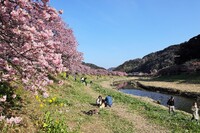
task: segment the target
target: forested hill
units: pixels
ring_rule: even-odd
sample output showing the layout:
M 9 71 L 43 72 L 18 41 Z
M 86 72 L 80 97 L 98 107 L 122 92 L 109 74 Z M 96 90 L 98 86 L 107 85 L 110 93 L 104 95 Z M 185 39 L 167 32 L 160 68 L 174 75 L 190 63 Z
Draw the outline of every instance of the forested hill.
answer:
M 200 58 L 200 35 L 196 36 L 192 38 L 187 42 L 183 43 L 180 45 L 180 49 L 178 53 L 176 53 L 180 56 L 176 58 L 176 63 L 178 64 L 182 64 L 188 61 L 195 60 L 199 60 Z
M 129 73 L 139 72 L 146 73 L 156 73 L 156 72 L 165 70 L 170 71 L 183 72 L 194 71 L 199 70 L 200 62 L 199 64 L 200 54 L 199 55 L 200 47 L 200 35 L 198 35 L 181 44 L 175 45 L 170 46 L 160 51 L 146 55 L 141 59 L 136 59 L 127 61 L 121 65 L 115 68 L 117 69 L 114 70 L 123 71 Z
M 105 68 L 95 65 L 96 64 L 82 62 L 82 64 L 89 67 L 93 69 L 104 69 L 105 71 Z
M 124 71 L 128 73 L 137 72 L 149 73 L 160 70 L 161 69 L 169 66 L 174 65 L 175 52 L 176 53 L 177 53 L 180 47 L 180 45 L 174 45 L 169 47 L 168 47 L 160 51 L 153 53 L 149 54 L 145 56 L 141 59 L 140 58 L 132 60 L 127 61 L 121 65 L 116 68 L 115 70 L 122 71 Z

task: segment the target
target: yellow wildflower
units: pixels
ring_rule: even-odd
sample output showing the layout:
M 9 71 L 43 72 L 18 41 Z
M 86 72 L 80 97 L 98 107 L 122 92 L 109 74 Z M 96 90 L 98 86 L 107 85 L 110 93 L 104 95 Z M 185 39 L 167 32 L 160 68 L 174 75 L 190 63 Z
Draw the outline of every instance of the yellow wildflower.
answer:
M 39 98 L 39 96 L 37 94 L 36 97 L 37 101 Z
M 40 107 L 43 108 L 45 106 L 42 104 L 40 104 Z
M 60 105 L 62 108 L 64 104 L 62 103 L 60 103 Z
M 56 97 L 54 97 L 53 96 L 52 101 L 56 101 Z
M 54 102 L 50 99 L 49 102 L 50 103 Z
M 43 122 L 43 126 L 44 128 L 48 126 L 48 124 L 44 123 Z

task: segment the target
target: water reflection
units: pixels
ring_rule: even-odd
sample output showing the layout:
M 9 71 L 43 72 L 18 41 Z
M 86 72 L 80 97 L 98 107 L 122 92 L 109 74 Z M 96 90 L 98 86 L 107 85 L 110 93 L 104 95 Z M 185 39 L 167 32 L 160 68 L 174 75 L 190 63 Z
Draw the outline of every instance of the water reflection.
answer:
M 166 94 L 158 92 L 154 92 L 145 90 L 135 89 L 120 89 L 120 91 L 128 94 L 132 94 L 137 96 L 148 97 L 155 100 L 160 102 L 162 105 L 167 106 L 167 102 L 170 97 L 173 96 L 174 96 L 175 100 L 175 109 L 186 111 L 186 112 L 191 113 L 191 108 L 192 104 L 194 101 L 194 99 L 191 99 L 179 96 Z

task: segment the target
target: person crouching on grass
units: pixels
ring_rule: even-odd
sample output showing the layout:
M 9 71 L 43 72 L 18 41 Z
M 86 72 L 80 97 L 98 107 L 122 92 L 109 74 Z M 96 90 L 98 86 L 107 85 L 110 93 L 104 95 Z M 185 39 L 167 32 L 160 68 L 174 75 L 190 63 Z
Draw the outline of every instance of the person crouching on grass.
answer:
M 174 115 L 175 114 L 175 110 L 174 101 L 174 97 L 172 95 L 171 97 L 168 101 L 167 103 L 169 110 L 169 115 L 172 111 Z
M 96 104 L 99 108 L 102 103 L 102 99 L 103 100 L 101 95 L 100 94 L 96 100 Z
M 109 106 L 110 108 L 112 106 L 113 102 L 112 98 L 109 94 L 107 97 L 106 95 L 105 102 L 105 107 Z

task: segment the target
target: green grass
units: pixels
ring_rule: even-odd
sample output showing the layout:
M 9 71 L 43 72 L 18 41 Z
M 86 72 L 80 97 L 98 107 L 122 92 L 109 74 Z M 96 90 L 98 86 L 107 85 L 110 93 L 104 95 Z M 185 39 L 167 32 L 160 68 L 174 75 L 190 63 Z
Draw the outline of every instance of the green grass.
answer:
M 159 81 L 172 82 L 187 83 L 196 84 L 200 84 L 200 74 L 198 73 L 194 74 L 182 74 L 178 75 L 164 76 L 159 77 L 151 79 L 151 80 L 155 81 Z
M 53 132 L 76 133 L 81 133 L 84 126 L 93 123 L 94 121 L 98 121 L 102 127 L 107 129 L 108 131 L 116 133 L 130 133 L 135 132 L 134 125 L 130 121 L 115 114 L 110 108 L 100 109 L 99 115 L 89 116 L 84 114 L 83 111 L 87 111 L 91 109 L 97 108 L 90 104 L 95 102 L 95 98 L 87 93 L 85 85 L 79 82 L 81 75 L 77 76 L 77 80 L 75 83 L 73 76 L 69 76 L 69 77 L 66 81 L 65 76 L 61 75 L 53 78 L 56 82 L 47 87 L 50 93 L 50 97 L 45 99 L 40 95 L 36 96 L 23 90 L 21 85 L 19 84 L 20 88 L 14 91 L 20 99 L 15 103 L 22 102 L 20 107 L 17 111 L 17 113 L 15 109 L 16 116 L 20 116 L 23 117 L 23 122 L 19 125 L 6 125 L 1 121 L 0 132 L 36 132 L 40 133 L 47 132 Z M 115 103 L 119 103 L 124 105 L 128 107 L 130 112 L 136 112 L 140 115 L 142 115 L 151 122 L 168 128 L 173 132 L 200 132 L 200 129 L 196 122 L 190 122 L 191 117 L 190 115 L 177 111 L 175 115 L 169 115 L 167 109 L 162 108 L 159 106 L 155 106 L 149 103 L 144 102 L 132 97 L 119 92 L 101 87 L 98 83 L 94 82 L 91 86 L 97 94 L 105 95 L 111 95 L 113 98 Z M 98 82 L 109 80 L 109 77 L 102 77 L 98 79 Z M 90 76 L 87 75 L 87 80 L 90 81 L 96 80 L 96 77 Z M 60 87 L 57 82 L 62 79 L 65 83 Z M 19 106 L 15 104 L 17 108 Z M 11 90 L 11 94 L 13 93 Z
M 177 110 L 175 115 L 173 115 L 169 114 L 167 109 L 162 108 L 159 106 L 155 106 L 155 105 L 144 102 L 125 94 L 109 89 L 102 88 L 102 87 L 96 84 L 94 84 L 93 87 L 94 90 L 105 95 L 111 95 L 116 103 L 122 103 L 129 106 L 131 112 L 137 111 L 139 114 L 144 116 L 153 123 L 155 123 L 168 128 L 173 132 L 200 132 L 200 130 L 199 125 L 195 122 L 190 120 L 191 118 L 191 116 L 185 113 L 178 111 Z
M 93 117 L 83 114 L 82 111 L 87 111 L 91 109 L 91 103 L 95 103 L 96 99 L 86 93 L 85 89 L 87 89 L 84 84 L 83 84 L 78 81 L 74 82 L 74 81 L 73 77 L 69 76 L 68 83 L 69 84 L 66 83 L 61 86 L 57 86 L 56 84 L 51 85 L 49 89 L 50 89 L 51 93 L 53 94 L 49 99 L 56 97 L 56 101 L 52 102 L 51 104 L 47 104 L 48 108 L 46 106 L 44 110 L 47 111 L 51 112 L 51 119 L 55 119 L 61 115 L 55 112 L 64 111 L 68 110 L 70 111 L 66 113 L 62 113 L 62 117 L 61 117 L 64 122 L 67 126 L 70 123 L 75 123 L 76 126 L 71 130 L 70 129 L 69 131 L 70 127 L 66 128 L 69 130 L 66 132 L 77 132 L 77 133 L 81 132 L 81 127 L 86 124 L 90 123 L 95 120 L 93 119 L 100 121 L 98 122 L 103 122 L 103 126 L 112 132 L 118 133 L 122 133 L 125 131 L 126 133 L 130 133 L 134 132 L 134 129 L 132 123 L 131 123 L 125 119 L 119 118 L 121 117 L 114 114 L 114 113 L 109 110 L 103 109 L 101 109 L 97 120 L 94 115 L 94 117 Z M 55 105 L 60 105 L 60 103 L 66 103 L 66 107 L 62 107 L 62 108 L 55 107 Z M 89 81 L 94 79 L 95 78 L 91 76 L 87 76 L 87 80 Z M 78 79 L 82 76 L 80 76 L 76 78 Z M 62 79 L 62 76 L 58 78 Z M 104 78 L 100 79 L 103 80 Z
M 14 102 L 9 110 L 6 117 L 13 116 L 8 113 L 15 113 L 15 116 L 19 116 L 23 118 L 22 124 L 16 125 L 9 125 L 2 121 L 0 123 L 1 124 L 0 128 L 0 132 L 18 132 L 22 133 L 29 132 L 80 132 L 80 126 L 86 122 L 90 121 L 90 118 L 82 114 L 80 110 L 88 110 L 89 105 L 94 99 L 85 92 L 84 89 L 85 86 L 79 82 L 74 82 L 72 77 L 65 81 L 62 75 L 52 79 L 56 82 L 51 85 L 47 87 L 51 97 L 44 98 L 40 95 L 36 96 L 30 92 L 23 90 L 22 84 L 18 83 L 18 89 L 14 90 L 17 95 L 17 102 L 12 99 L 10 100 L 10 96 L 15 92 L 5 87 L 1 91 L 1 95 L 9 94 L 8 101 L 14 101 Z M 62 79 L 65 83 L 60 87 L 57 82 Z M 16 112 L 16 108 L 19 102 L 21 103 L 20 108 Z M 73 128 L 68 127 L 69 123 L 73 123 Z
M 113 131 L 111 132 L 118 133 L 133 133 L 134 131 L 134 129 L 133 124 L 125 119 L 121 118 L 109 110 L 102 109 L 100 112 L 100 116 L 102 120 L 105 124 L 103 125 L 105 125 Z

